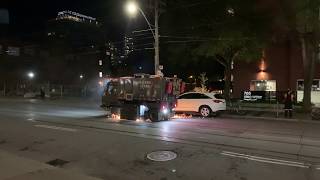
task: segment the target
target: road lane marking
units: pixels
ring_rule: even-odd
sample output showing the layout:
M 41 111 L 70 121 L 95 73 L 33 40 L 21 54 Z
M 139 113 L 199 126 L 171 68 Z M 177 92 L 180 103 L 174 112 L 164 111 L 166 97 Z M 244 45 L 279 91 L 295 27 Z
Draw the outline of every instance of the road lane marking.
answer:
M 221 152 L 223 153 L 236 155 L 250 157 L 259 159 L 268 160 L 277 161 L 281 162 L 290 163 L 304 165 L 304 163 L 300 162 L 291 161 L 278 159 L 270 158 L 263 157 L 250 155 L 244 154 L 234 152 L 226 151 Z
M 244 154 L 232 152 L 226 151 L 224 151 L 219 154 L 232 157 L 234 157 L 251 160 L 254 161 L 266 163 L 282 165 L 290 166 L 295 167 L 306 168 L 310 168 L 311 166 L 312 165 L 300 162 L 290 161 L 278 159 L 255 156 Z
M 27 121 L 33 122 L 37 122 L 32 118 L 28 118 Z
M 76 129 L 68 128 L 54 126 L 42 125 L 33 125 L 36 127 L 46 128 L 49 129 L 58 130 L 72 132 L 76 132 L 77 130 Z

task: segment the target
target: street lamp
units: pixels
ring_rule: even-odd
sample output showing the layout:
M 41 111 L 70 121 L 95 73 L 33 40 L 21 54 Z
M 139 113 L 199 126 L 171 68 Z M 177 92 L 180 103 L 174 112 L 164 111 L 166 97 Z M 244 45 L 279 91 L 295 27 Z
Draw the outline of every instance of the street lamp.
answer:
M 82 74 L 78 77 L 81 79 L 85 78 L 84 77 Z
M 131 1 L 127 3 L 125 9 L 126 7 L 126 10 L 130 16 L 135 16 L 137 14 L 138 10 L 139 9 L 137 4 L 135 2 Z
M 125 7 L 126 7 L 126 12 L 132 17 L 137 14 L 138 10 L 140 12 L 146 21 L 149 27 L 149 29 L 152 33 L 154 40 L 155 57 L 154 62 L 155 68 L 154 66 L 155 74 L 156 75 L 160 75 L 159 62 L 159 8 L 158 0 L 155 0 L 155 19 L 154 32 L 150 22 L 143 11 L 142 10 L 135 1 L 131 0 L 129 1 L 128 1 Z
M 35 76 L 36 75 L 32 72 L 29 72 L 27 75 L 29 79 L 33 79 Z

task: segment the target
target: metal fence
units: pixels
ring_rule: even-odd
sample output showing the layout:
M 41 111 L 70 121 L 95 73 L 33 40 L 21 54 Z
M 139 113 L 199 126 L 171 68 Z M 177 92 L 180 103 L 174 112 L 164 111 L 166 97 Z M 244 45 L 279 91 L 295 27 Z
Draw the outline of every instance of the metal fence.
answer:
M 1 83 L 0 86 L 0 96 L 40 96 L 41 88 L 44 92 L 46 97 L 54 98 L 63 97 L 88 97 L 99 96 L 102 94 L 103 88 L 99 86 L 79 85 L 70 85 L 52 84 L 48 83 L 42 84 L 31 84 L 21 83 L 11 84 Z
M 5 83 L 1 83 L 0 86 L 0 96 L 6 96 L 6 84 Z

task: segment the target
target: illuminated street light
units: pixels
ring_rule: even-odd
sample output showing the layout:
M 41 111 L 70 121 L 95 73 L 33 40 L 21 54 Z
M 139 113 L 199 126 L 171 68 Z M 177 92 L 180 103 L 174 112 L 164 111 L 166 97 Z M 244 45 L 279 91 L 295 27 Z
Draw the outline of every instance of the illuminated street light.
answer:
M 103 84 L 103 81 L 99 81 L 98 83 L 102 88 Z
M 126 8 L 126 12 L 132 17 L 137 14 L 138 10 L 140 12 L 146 21 L 149 27 L 149 29 L 152 33 L 154 40 L 154 48 L 155 52 L 154 65 L 155 75 L 159 75 L 162 74 L 160 69 L 159 62 L 159 39 L 159 1 L 157 0 L 153 1 L 155 2 L 155 13 L 154 11 L 155 17 L 154 25 L 151 25 L 150 21 L 148 19 L 143 11 L 138 5 L 135 1 L 131 0 L 129 1 L 128 1 L 125 7 Z M 154 26 L 154 31 L 153 29 Z
M 26 75 L 30 78 L 28 79 L 33 79 L 35 76 L 36 75 L 32 72 L 30 72 Z
M 128 15 L 132 17 L 136 15 L 138 12 L 139 11 L 142 15 L 147 23 L 149 27 L 150 32 L 151 31 L 154 38 L 156 41 L 157 36 L 153 30 L 152 26 L 150 22 L 147 17 L 143 11 L 138 5 L 135 1 L 131 0 L 129 1 L 128 1 L 125 7 L 126 9 L 126 13 L 127 11 Z M 157 21 L 155 25 L 155 30 L 157 30 Z M 158 21 L 158 17 L 157 15 L 155 19 Z
M 137 2 L 131 1 L 127 3 L 125 8 L 126 8 L 127 13 L 131 16 L 132 16 L 132 17 L 136 15 L 139 9 L 137 4 L 135 3 Z
M 81 80 L 82 78 L 83 80 L 84 76 L 82 74 L 79 76 Z

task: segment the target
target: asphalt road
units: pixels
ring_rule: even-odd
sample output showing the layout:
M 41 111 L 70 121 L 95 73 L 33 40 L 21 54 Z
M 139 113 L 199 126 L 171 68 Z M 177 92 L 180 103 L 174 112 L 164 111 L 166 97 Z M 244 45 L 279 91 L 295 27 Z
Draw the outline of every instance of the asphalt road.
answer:
M 178 119 L 157 123 L 107 119 L 104 112 L 99 107 L 99 103 L 94 101 L 72 99 L 66 100 L 52 100 L 0 99 L 0 149 L 28 158 L 45 163 L 55 159 L 60 159 L 66 162 L 61 168 L 75 172 L 79 172 L 104 179 L 120 180 L 127 179 L 157 179 L 161 180 L 178 179 L 238 180 L 314 180 L 320 179 L 320 124 L 287 122 L 279 121 L 213 118 L 209 119 L 196 118 L 188 119 Z M 156 162 L 146 159 L 147 154 L 159 150 L 168 150 L 177 153 L 177 159 L 165 162 Z

